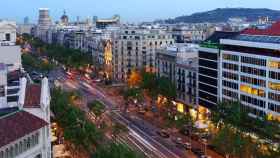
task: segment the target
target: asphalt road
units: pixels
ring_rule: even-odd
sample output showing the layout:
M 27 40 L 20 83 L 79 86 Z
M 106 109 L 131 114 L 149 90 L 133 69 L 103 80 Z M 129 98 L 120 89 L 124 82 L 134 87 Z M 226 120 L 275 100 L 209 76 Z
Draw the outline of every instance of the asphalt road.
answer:
M 78 90 L 86 100 L 90 101 L 96 99 L 104 103 L 107 107 L 110 112 L 109 114 L 112 119 L 127 126 L 129 130 L 129 134 L 127 136 L 123 136 L 118 139 L 118 141 L 125 143 L 143 153 L 150 158 L 192 158 L 196 156 L 190 154 L 184 149 L 176 147 L 175 143 L 169 139 L 163 138 L 156 133 L 159 129 L 142 119 L 135 116 L 131 116 L 122 112 L 115 108 L 117 103 L 114 100 L 107 96 L 101 88 L 93 84 L 90 84 L 80 78 L 74 79 L 68 79 L 66 75 L 62 69 L 56 69 L 49 74 L 49 80 L 52 81 L 57 80 L 62 87 L 66 90 Z M 84 111 L 88 111 L 87 109 L 83 109 Z

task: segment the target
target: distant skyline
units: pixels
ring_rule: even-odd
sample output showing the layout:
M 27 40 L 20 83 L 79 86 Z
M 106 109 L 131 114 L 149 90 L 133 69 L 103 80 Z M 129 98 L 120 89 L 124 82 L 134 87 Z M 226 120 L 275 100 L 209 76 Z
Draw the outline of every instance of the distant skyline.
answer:
M 122 22 L 131 22 L 152 21 L 156 19 L 163 19 L 172 18 L 183 15 L 189 15 L 193 13 L 211 10 L 218 8 L 233 8 L 237 7 L 248 8 L 267 8 L 276 10 L 280 10 L 280 4 L 279 0 L 25 0 L 9 0 L 4 2 L 3 1 L 0 11 L 0 19 L 16 20 L 18 22 L 22 23 L 25 16 L 28 16 L 31 22 L 37 22 L 38 16 L 38 8 L 49 8 L 51 16 L 53 21 L 58 21 L 64 10 L 65 10 L 71 21 L 76 19 L 77 15 L 82 19 L 89 17 L 96 16 L 100 18 L 109 18 L 116 14 L 120 14 Z

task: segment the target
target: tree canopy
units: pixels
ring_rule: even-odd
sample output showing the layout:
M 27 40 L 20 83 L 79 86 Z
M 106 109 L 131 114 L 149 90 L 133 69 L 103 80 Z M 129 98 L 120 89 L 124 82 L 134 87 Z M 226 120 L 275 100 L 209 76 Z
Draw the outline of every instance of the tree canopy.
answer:
M 143 156 L 136 152 L 132 150 L 127 146 L 123 144 L 110 143 L 109 145 L 103 146 L 99 148 L 97 148 L 97 151 L 93 154 L 92 158 L 143 158 Z

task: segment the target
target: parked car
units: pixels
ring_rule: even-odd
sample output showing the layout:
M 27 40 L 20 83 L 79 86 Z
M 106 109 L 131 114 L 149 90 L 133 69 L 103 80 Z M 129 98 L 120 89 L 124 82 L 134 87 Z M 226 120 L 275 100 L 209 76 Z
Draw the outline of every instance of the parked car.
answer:
M 167 131 L 163 130 L 155 132 L 162 137 L 165 138 L 169 138 L 170 137 Z
M 171 140 L 176 144 L 183 144 L 182 139 L 183 138 L 178 137 L 174 139 Z
M 187 142 L 185 142 L 184 144 L 183 142 L 183 146 L 186 150 L 190 150 L 191 148 L 191 144 Z
M 204 152 L 200 149 L 196 148 L 192 148 L 191 151 L 196 155 L 200 157 L 200 156 L 204 155 Z

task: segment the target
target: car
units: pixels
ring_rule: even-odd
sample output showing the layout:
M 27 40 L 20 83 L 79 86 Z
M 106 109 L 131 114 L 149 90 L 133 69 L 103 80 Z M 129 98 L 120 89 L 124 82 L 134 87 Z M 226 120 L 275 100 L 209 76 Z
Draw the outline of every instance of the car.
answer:
M 101 79 L 95 79 L 94 78 L 93 83 L 98 83 L 102 81 Z
M 201 149 L 197 148 L 192 148 L 191 150 L 195 155 L 200 156 L 204 155 L 204 153 Z
M 177 144 L 183 144 L 182 139 L 183 138 L 177 137 L 176 139 L 172 139 L 173 142 Z
M 191 144 L 189 142 L 185 142 L 184 144 L 183 142 L 183 146 L 186 150 L 190 150 L 191 148 Z
M 164 131 L 166 130 L 163 130 L 155 132 L 162 137 L 165 138 L 169 138 L 170 137 L 168 133 L 169 132 Z
M 190 131 L 186 129 L 181 129 L 180 132 L 181 133 L 186 136 L 189 136 L 190 135 Z

